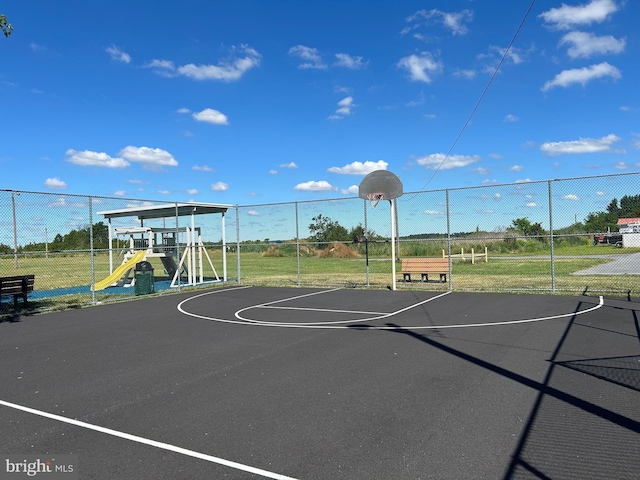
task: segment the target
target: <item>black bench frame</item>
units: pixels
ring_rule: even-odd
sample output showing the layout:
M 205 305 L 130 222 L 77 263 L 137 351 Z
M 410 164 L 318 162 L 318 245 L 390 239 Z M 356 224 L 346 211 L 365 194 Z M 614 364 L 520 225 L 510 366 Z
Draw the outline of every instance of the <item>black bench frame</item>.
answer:
M 27 297 L 29 292 L 33 292 L 35 280 L 35 275 L 31 274 L 32 275 L 20 275 L 16 276 L 0 277 L 0 296 L 13 295 L 14 299 L 14 307 L 18 307 L 18 298 L 23 298 L 23 304 L 26 306 L 28 302 Z

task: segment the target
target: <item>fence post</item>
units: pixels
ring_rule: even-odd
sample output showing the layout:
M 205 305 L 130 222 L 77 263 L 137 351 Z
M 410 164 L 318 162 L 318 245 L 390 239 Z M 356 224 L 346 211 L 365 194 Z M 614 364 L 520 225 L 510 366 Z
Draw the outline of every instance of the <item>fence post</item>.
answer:
M 449 188 L 445 191 L 446 195 L 446 208 L 447 230 L 447 242 L 448 264 L 449 270 L 448 274 L 449 284 L 449 289 L 452 290 L 452 274 L 451 243 L 450 216 Z
M 370 280 L 369 257 L 369 235 L 367 217 L 367 201 L 363 199 L 364 219 L 364 226 L 365 248 L 365 259 L 366 281 L 367 287 L 370 287 Z
M 295 212 L 296 237 L 296 248 L 297 270 L 297 282 L 298 286 L 301 286 L 301 268 L 300 249 L 299 226 L 299 219 L 298 204 L 297 200 L 294 204 Z
M 551 273 L 551 284 L 552 292 L 556 292 L 555 266 L 554 249 L 553 221 L 552 194 L 552 182 L 550 179 L 548 182 L 548 192 L 549 214 L 549 227 L 550 249 Z
M 16 192 L 11 191 L 11 196 L 12 209 L 13 225 L 13 229 L 14 251 L 14 266 L 17 270 L 19 266 L 18 260 L 18 256 L 17 233 L 16 211 L 15 202 L 15 198 Z
M 95 294 L 95 273 L 94 244 L 93 221 L 92 196 L 88 196 L 89 220 L 89 225 L 90 257 L 90 269 L 92 300 L 91 300 L 94 305 L 96 303 Z
M 241 279 L 241 272 L 240 247 L 241 243 L 240 242 L 240 228 L 239 211 L 239 207 L 237 203 L 235 207 L 236 215 L 236 241 L 237 247 L 236 251 L 237 273 L 237 283 L 240 283 Z

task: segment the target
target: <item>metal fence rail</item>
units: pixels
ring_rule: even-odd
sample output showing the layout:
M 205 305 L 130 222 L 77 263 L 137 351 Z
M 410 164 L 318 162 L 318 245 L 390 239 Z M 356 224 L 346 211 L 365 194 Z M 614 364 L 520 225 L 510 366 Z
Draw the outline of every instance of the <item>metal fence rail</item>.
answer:
M 392 282 L 391 244 L 395 242 L 398 289 L 542 292 L 599 292 L 630 295 L 637 294 L 640 269 L 640 243 L 627 242 L 622 249 L 609 244 L 593 244 L 594 234 L 604 232 L 585 230 L 586 219 L 595 220 L 614 207 L 622 198 L 639 196 L 640 173 L 624 174 L 406 193 L 396 201 L 396 238 L 391 238 L 390 203 L 382 201 L 375 209 L 358 197 L 297 202 L 236 206 L 230 208 L 222 224 L 210 215 L 202 215 L 197 221 L 207 253 L 204 257 L 195 246 L 175 245 L 179 249 L 193 249 L 193 258 L 209 259 L 216 272 L 207 274 L 215 279 L 226 256 L 226 282 L 296 286 L 338 286 L 383 288 Z M 134 288 L 95 290 L 91 287 L 110 274 L 109 255 L 121 263 L 123 251 L 130 247 L 129 239 L 113 237 L 109 243 L 108 222 L 98 212 L 137 206 L 168 204 L 163 201 L 0 190 L 0 277 L 36 274 L 35 290 L 28 298 L 40 308 L 91 304 L 135 295 Z M 449 274 L 444 284 L 437 280 L 402 282 L 402 258 L 410 257 L 449 258 Z M 189 218 L 145 220 L 145 226 L 179 233 L 189 227 Z M 331 225 L 343 236 L 322 239 L 314 227 Z M 157 278 L 167 280 L 169 273 L 166 263 L 154 263 Z M 111 227 L 140 226 L 136 219 L 117 219 Z M 10 310 L 14 302 L 3 296 L 2 311 Z M 178 291 L 186 286 L 178 281 Z

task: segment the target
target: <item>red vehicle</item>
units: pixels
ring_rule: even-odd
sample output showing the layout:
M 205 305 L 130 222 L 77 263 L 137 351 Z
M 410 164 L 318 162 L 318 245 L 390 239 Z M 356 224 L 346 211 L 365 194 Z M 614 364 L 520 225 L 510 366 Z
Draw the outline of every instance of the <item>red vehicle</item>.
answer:
M 622 246 L 622 234 L 618 233 L 607 233 L 603 234 L 594 234 L 593 239 L 593 244 L 597 245 L 600 243 L 605 244 L 614 245 L 619 248 L 623 247 Z

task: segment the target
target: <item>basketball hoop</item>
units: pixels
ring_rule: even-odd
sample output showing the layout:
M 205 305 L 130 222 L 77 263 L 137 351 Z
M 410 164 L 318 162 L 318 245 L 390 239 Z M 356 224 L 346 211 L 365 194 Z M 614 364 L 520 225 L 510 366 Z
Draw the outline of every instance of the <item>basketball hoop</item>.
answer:
M 366 197 L 369 201 L 372 207 L 375 208 L 379 202 L 379 201 L 384 199 L 384 194 L 382 193 L 368 193 L 367 192 Z

